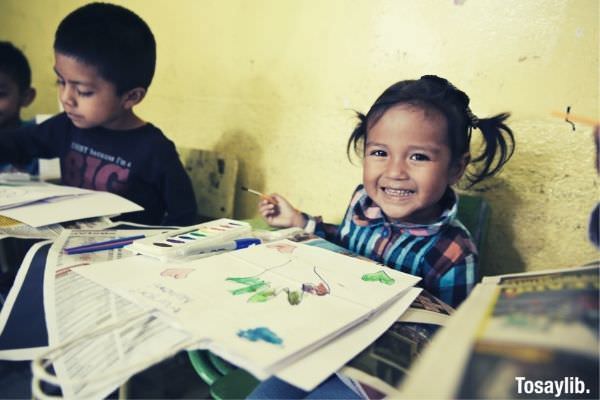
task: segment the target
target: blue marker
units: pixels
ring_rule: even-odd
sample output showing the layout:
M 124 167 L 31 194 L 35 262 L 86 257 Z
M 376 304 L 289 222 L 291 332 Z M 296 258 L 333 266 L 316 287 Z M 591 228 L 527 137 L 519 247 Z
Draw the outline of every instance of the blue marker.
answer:
M 177 256 L 187 256 L 193 254 L 198 254 L 221 251 L 242 249 L 254 245 L 260 244 L 262 240 L 255 238 L 243 238 L 217 244 L 206 244 L 201 241 L 195 243 L 191 242 L 182 246 L 176 253 Z

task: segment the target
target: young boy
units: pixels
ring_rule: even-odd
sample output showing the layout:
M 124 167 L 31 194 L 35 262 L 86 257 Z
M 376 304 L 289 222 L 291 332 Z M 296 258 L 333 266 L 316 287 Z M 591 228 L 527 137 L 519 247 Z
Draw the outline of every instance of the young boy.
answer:
M 64 18 L 56 30 L 54 45 L 55 65 L 59 95 L 64 112 L 39 125 L 10 131 L 0 137 L 0 161 L 19 162 L 33 158 L 48 158 L 59 157 L 63 184 L 119 194 L 143 207 L 144 211 L 122 215 L 122 220 L 155 225 L 189 225 L 196 222 L 196 203 L 191 183 L 178 157 L 174 144 L 157 127 L 139 118 L 132 109 L 142 101 L 152 80 L 155 68 L 156 53 L 154 36 L 145 22 L 135 13 L 118 5 L 103 3 L 91 3 L 77 9 Z
M 20 115 L 21 108 L 29 106 L 35 98 L 36 93 L 35 89 L 31 87 L 31 72 L 29 64 L 23 53 L 17 48 L 9 42 L 4 41 L 0 41 L 0 131 L 11 128 L 17 128 L 23 124 Z M 38 175 L 38 164 L 37 160 L 32 160 L 26 163 L 17 165 L 6 163 L 0 163 L 0 172 L 24 172 L 34 175 Z

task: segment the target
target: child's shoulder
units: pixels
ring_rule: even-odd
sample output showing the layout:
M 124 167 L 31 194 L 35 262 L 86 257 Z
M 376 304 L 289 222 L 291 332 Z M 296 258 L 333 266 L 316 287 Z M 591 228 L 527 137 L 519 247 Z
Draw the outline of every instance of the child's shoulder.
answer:
M 469 231 L 467 229 L 460 221 L 458 218 L 451 219 L 445 228 L 445 229 L 440 230 L 440 238 L 439 240 L 446 244 L 446 247 L 452 247 L 458 250 L 465 255 L 472 254 L 477 254 L 477 249 Z

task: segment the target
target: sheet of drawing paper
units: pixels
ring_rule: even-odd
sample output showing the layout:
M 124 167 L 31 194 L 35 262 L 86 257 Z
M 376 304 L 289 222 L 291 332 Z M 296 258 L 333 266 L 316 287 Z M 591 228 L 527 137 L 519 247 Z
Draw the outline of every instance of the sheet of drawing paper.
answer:
M 161 233 L 162 229 L 147 230 L 109 230 L 105 231 L 65 230 L 50 249 L 44 290 L 48 331 L 51 347 L 92 334 L 90 339 L 79 342 L 64 350 L 54 364 L 55 371 L 62 384 L 63 395 L 68 398 L 93 397 L 104 398 L 135 373 L 171 355 L 189 344 L 189 335 L 175 328 L 148 310 L 117 295 L 101 285 L 72 272 L 82 265 L 131 257 L 135 254 L 123 249 L 118 249 L 73 255 L 62 252 L 65 248 L 140 234 L 151 235 Z M 116 326 L 106 335 L 94 335 L 102 327 L 111 324 Z
M 28 183 L 16 185 L 0 185 L 0 209 L 16 206 L 39 200 L 60 196 L 79 195 L 93 193 L 93 191 L 74 187 L 55 185 L 42 182 L 26 182 Z
M 290 365 L 283 368 L 276 373 L 277 377 L 289 383 L 306 391 L 311 391 L 332 374 L 353 358 L 365 348 L 372 343 L 374 339 L 382 335 L 408 308 L 423 289 L 413 287 L 406 290 L 405 294 L 388 307 L 383 309 L 353 329 L 348 331 Z
M 188 331 L 211 342 L 208 349 L 259 376 L 265 377 L 276 371 L 288 358 L 313 349 L 366 318 L 380 307 L 400 296 L 403 290 L 412 286 L 420 279 L 369 262 L 318 248 L 284 240 L 186 263 L 168 264 L 139 256 L 107 263 L 77 268 L 77 272 L 115 291 L 134 302 L 154 307 L 171 315 Z
M 19 269 L 12 287 L 0 314 L 0 359 L 15 360 L 30 360 L 46 350 L 48 343 L 48 339 L 44 313 L 43 295 L 44 269 L 47 255 L 50 244 L 46 242 L 41 242 L 33 245 L 26 255 Z
M 129 378 L 140 371 L 169 357 L 189 346 L 192 341 L 190 335 L 154 313 L 115 294 L 102 286 L 70 271 L 62 278 L 57 280 L 57 290 L 63 290 L 67 293 L 57 292 L 57 304 L 78 303 L 80 307 L 62 307 L 58 304 L 59 312 L 57 318 L 61 324 L 56 336 L 68 338 L 76 341 L 55 355 L 53 366 L 62 388 L 64 398 L 105 398 Z M 67 309 L 74 310 L 74 315 L 68 316 Z M 89 308 L 89 314 L 82 313 L 82 308 Z M 66 293 L 77 294 L 68 300 Z M 109 327 L 106 332 L 101 333 L 104 327 Z
M 101 216 L 115 215 L 130 212 L 143 210 L 143 208 L 129 200 L 112 193 L 106 192 L 92 192 L 91 194 L 70 198 L 63 199 L 52 202 L 42 202 L 31 205 L 0 211 L 2 215 L 15 219 L 34 227 L 39 227 L 62 222 Z
M 51 344 L 56 344 L 70 338 L 81 334 L 83 330 L 87 330 L 111 316 L 111 309 L 105 307 L 110 300 L 109 291 L 96 284 L 95 290 L 91 287 L 92 281 L 86 287 L 86 292 L 71 282 L 74 278 L 65 279 L 73 269 L 89 264 L 131 257 L 136 254 L 122 248 L 70 255 L 64 252 L 65 248 L 73 247 L 141 234 L 149 236 L 163 232 L 153 228 L 152 230 L 66 230 L 55 240 L 50 249 L 48 255 L 44 285 L 44 298 L 46 323 Z

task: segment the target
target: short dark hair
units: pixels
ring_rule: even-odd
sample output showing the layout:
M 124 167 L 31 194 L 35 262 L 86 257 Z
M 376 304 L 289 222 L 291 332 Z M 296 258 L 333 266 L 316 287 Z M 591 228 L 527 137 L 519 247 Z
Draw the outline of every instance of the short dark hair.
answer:
M 18 86 L 20 91 L 22 92 L 30 88 L 31 84 L 31 70 L 27 59 L 21 50 L 20 50 L 11 43 L 6 41 L 0 41 L 0 71 L 8 75 Z
M 96 67 L 102 77 L 116 86 L 117 94 L 122 94 L 129 90 L 138 87 L 148 88 L 153 78 L 156 61 L 156 45 L 154 37 L 148 25 L 136 14 L 122 6 L 106 3 L 90 3 L 75 10 L 65 17 L 59 25 L 55 34 L 54 51 L 73 57 L 86 64 Z

